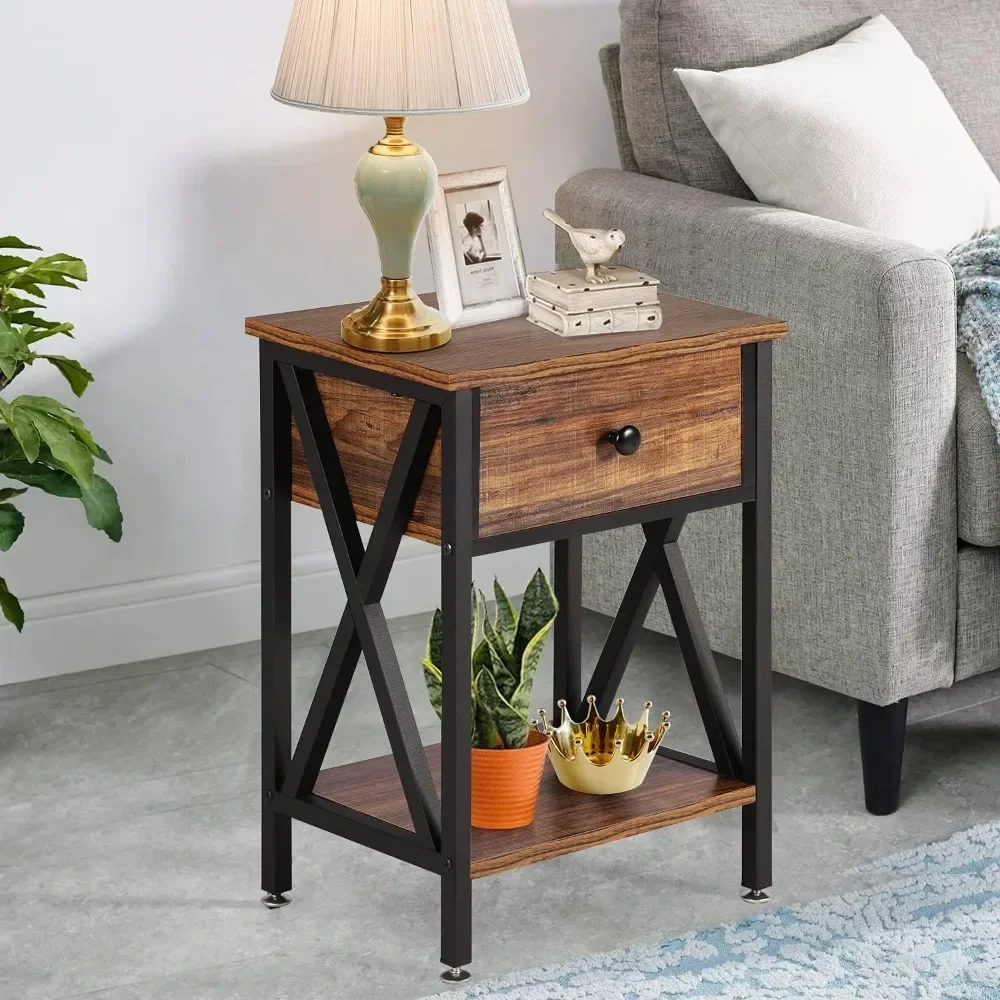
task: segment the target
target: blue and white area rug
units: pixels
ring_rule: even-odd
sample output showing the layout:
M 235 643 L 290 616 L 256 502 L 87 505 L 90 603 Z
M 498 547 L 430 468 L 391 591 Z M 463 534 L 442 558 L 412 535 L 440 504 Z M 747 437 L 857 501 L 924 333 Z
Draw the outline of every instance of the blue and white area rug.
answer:
M 641 948 L 634 948 L 512 974 L 503 978 L 435 995 L 452 1000 L 716 1000 L 1000 1000 L 1000 823 L 990 823 L 929 846 L 857 870 L 857 874 L 892 879 L 879 887 L 799 906 L 761 911 L 752 918 Z

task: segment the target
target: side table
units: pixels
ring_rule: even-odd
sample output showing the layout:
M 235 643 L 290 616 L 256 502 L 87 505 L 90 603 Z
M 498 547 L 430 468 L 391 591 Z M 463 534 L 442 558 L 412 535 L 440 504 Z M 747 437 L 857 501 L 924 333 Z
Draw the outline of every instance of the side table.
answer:
M 441 881 L 441 957 L 451 981 L 466 978 L 472 955 L 472 879 L 733 807 L 742 807 L 742 883 L 750 900 L 764 899 L 771 880 L 770 562 L 771 342 L 786 331 L 779 321 L 663 294 L 662 329 L 564 340 L 519 319 L 458 330 L 450 344 L 430 352 L 398 355 L 372 354 L 341 342 L 340 321 L 356 304 L 249 319 L 245 330 L 260 340 L 262 503 L 262 882 L 267 906 L 282 906 L 292 885 L 291 820 L 296 819 L 439 874 Z M 581 709 L 589 693 L 607 715 L 658 587 L 664 593 L 714 757 L 706 761 L 662 746 L 642 788 L 616 797 L 585 796 L 564 789 L 547 768 L 533 825 L 517 831 L 483 831 L 470 828 L 470 664 L 472 556 L 547 541 L 555 542 L 554 584 L 561 608 L 554 628 L 555 697 Z M 423 748 L 380 602 L 401 539 L 406 534 L 440 545 L 444 682 L 440 745 Z M 742 742 L 739 738 L 677 543 L 686 517 L 693 511 L 733 504 L 743 506 Z M 293 746 L 291 719 L 291 575 L 290 512 L 292 500 L 322 509 L 348 601 L 301 733 Z M 647 539 L 588 684 L 582 684 L 581 633 L 582 535 L 640 523 Z M 321 765 L 363 652 L 392 749 L 392 755 L 323 770 Z M 374 525 L 368 546 L 363 546 L 357 521 Z

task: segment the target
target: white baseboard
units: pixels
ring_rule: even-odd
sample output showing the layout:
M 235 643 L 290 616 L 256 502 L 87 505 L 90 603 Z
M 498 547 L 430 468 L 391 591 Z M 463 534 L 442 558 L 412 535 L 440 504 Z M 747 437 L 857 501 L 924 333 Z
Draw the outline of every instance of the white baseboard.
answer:
M 260 563 L 251 563 L 221 570 L 163 578 L 24 600 L 26 626 L 20 635 L 9 625 L 0 626 L 0 685 L 235 644 L 259 639 Z M 339 621 L 346 597 L 331 553 L 298 556 L 293 563 L 293 630 L 299 632 L 331 627 Z M 439 601 L 440 579 L 438 549 L 405 538 L 382 602 L 388 618 L 431 611 Z M 477 557 L 474 568 L 476 579 L 485 590 L 495 574 L 515 592 L 538 566 L 548 567 L 547 546 L 540 546 Z

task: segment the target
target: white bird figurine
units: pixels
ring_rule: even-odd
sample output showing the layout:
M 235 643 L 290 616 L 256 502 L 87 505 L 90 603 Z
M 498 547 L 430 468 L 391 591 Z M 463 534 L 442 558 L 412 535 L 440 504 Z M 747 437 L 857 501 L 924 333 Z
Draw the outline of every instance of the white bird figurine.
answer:
M 625 235 L 621 229 L 608 230 L 575 228 L 553 211 L 546 209 L 543 213 L 546 218 L 567 233 L 586 267 L 588 281 L 596 284 L 616 281 L 614 276 L 602 270 L 602 265 L 608 264 L 621 250 L 625 242 Z

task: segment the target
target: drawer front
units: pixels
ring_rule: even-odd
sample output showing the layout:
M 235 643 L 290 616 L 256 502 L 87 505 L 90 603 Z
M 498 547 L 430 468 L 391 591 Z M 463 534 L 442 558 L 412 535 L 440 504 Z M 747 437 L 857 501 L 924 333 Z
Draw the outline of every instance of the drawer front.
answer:
M 741 356 L 739 347 L 693 354 L 671 356 L 574 374 L 483 388 L 481 396 L 479 535 L 483 537 L 654 503 L 674 498 L 738 486 L 741 482 Z M 413 403 L 383 391 L 320 375 L 316 378 L 359 521 L 374 522 Z M 406 533 L 431 542 L 440 541 L 441 440 L 437 441 Z M 293 436 L 293 498 L 299 502 L 319 506 L 297 432 Z M 642 442 L 637 453 L 622 457 L 606 439 L 608 432 L 631 424 L 639 428 Z
M 377 513 L 413 404 L 412 400 L 394 396 L 390 393 L 318 374 L 316 380 L 359 521 L 372 524 Z M 440 495 L 441 453 L 439 436 L 415 504 L 414 513 L 407 530 L 408 534 L 429 541 L 440 540 Z M 293 500 L 313 506 L 319 506 L 309 468 L 296 430 L 293 436 Z
M 741 485 L 741 350 L 737 348 L 666 357 L 545 379 L 487 387 L 481 393 L 480 536 L 485 537 Z M 608 432 L 633 424 L 641 433 L 641 446 L 633 455 L 621 455 L 607 439 Z

